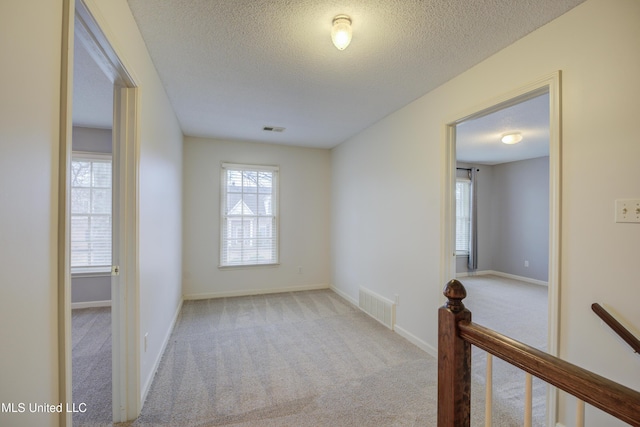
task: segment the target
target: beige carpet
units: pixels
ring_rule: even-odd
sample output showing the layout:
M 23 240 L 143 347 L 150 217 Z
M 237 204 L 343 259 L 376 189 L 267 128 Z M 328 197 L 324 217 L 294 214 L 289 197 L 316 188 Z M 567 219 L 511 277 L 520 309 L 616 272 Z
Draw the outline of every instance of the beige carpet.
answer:
M 398 426 L 436 426 L 437 361 L 401 337 L 377 323 L 329 290 L 185 302 L 140 417 L 134 422 L 122 426 Z M 520 426 L 518 415 L 496 396 L 494 426 Z M 484 426 L 482 383 L 475 379 L 474 389 L 480 389 L 473 402 L 473 426 Z
M 112 419 L 112 372 L 111 307 L 101 307 L 72 310 L 72 391 L 73 401 L 78 408 L 81 403 L 86 404 L 87 412 L 77 412 L 73 414 L 73 426 L 108 425 Z

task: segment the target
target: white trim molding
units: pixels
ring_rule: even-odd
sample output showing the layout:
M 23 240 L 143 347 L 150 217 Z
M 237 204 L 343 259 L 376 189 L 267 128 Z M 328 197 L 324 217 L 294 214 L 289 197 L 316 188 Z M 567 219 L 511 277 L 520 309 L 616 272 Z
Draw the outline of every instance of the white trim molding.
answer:
M 561 265 L 560 253 L 561 239 L 560 229 L 561 223 L 560 209 L 561 201 L 561 71 L 559 70 L 493 98 L 486 100 L 482 104 L 470 107 L 443 124 L 443 146 L 442 153 L 444 164 L 442 171 L 441 266 L 441 284 L 455 277 L 455 254 L 452 249 L 454 233 L 454 209 L 453 192 L 455 180 L 456 154 L 455 148 L 456 126 L 464 121 L 511 106 L 544 93 L 549 93 L 549 130 L 550 134 L 549 147 L 549 243 L 548 306 L 548 330 L 547 353 L 558 357 L 559 321 L 560 271 Z M 547 425 L 553 425 L 557 417 L 557 391 L 552 387 L 547 395 Z
M 331 290 L 345 300 L 356 307 L 357 308 L 359 304 L 358 305 L 358 300 L 352 297 L 346 293 L 339 289 L 333 285 L 330 285 L 329 288 Z
M 471 273 L 467 272 L 457 273 L 456 276 L 457 278 L 466 277 L 480 276 L 489 275 L 493 275 L 507 278 L 521 281 L 542 286 L 548 287 L 548 282 L 531 278 L 516 275 L 493 270 L 484 270 L 482 271 L 478 271 Z
M 184 299 L 181 299 L 175 312 L 170 326 L 167 331 L 164 338 L 162 343 L 161 350 L 158 354 L 155 360 L 151 375 L 149 375 L 142 388 L 141 398 L 142 402 L 145 402 L 158 369 L 163 356 L 165 352 L 171 336 L 175 327 L 183 305 Z
M 327 289 L 331 287 L 327 284 L 316 284 L 312 285 L 304 285 L 278 288 L 260 289 L 252 289 L 233 291 L 223 291 L 183 295 L 183 300 L 191 300 L 208 299 L 232 297 L 257 295 L 292 292 Z
M 396 324 L 393 330 L 398 334 L 430 355 L 437 359 L 438 355 L 437 349 L 430 345 L 428 343 L 414 335 L 405 329 L 400 326 Z
M 71 306 L 72 310 L 75 309 L 93 308 L 102 307 L 111 307 L 111 300 L 104 300 L 102 301 L 95 301 L 79 302 L 71 303 Z

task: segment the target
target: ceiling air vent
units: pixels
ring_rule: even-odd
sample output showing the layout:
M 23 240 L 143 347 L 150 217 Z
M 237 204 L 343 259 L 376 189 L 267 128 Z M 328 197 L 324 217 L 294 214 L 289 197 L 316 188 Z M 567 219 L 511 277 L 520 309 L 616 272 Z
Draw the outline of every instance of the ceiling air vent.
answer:
M 264 131 L 271 132 L 276 132 L 280 133 L 284 131 L 286 129 L 283 127 L 265 126 L 263 128 Z

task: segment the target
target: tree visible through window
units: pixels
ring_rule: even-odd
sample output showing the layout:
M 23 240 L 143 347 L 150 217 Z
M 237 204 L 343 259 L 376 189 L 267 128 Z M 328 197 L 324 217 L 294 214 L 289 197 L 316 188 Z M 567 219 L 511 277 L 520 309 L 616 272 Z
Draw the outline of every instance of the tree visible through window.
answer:
M 469 255 L 470 233 L 471 202 L 470 197 L 471 184 L 470 180 L 458 178 L 456 182 L 456 255 Z
M 72 158 L 71 171 L 71 269 L 72 273 L 87 272 L 106 272 L 111 270 L 112 194 L 112 165 L 110 156 L 86 154 L 74 154 Z
M 221 193 L 221 239 L 220 266 L 236 266 L 278 264 L 277 182 L 278 167 L 231 164 L 222 164 Z

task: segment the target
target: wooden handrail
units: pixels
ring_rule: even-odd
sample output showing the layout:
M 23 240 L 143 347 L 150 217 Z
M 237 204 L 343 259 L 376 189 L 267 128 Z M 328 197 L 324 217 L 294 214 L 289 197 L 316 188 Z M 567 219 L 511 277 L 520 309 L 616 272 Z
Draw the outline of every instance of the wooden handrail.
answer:
M 459 332 L 462 339 L 529 373 L 602 410 L 634 426 L 640 426 L 640 392 L 634 390 L 575 365 L 505 336 L 475 323 L 463 321 L 459 323 Z
M 444 294 L 449 301 L 439 310 L 438 377 L 438 427 L 468 427 L 470 423 L 470 410 L 471 344 L 476 346 L 596 407 L 633 426 L 640 427 L 640 392 L 634 390 L 508 337 L 472 322 L 470 313 L 461 301 L 467 296 L 464 287 L 458 280 L 452 280 L 445 287 Z
M 640 340 L 636 337 L 624 326 L 605 309 L 599 303 L 594 303 L 591 307 L 594 312 L 618 335 L 628 344 L 629 344 L 636 353 L 640 353 Z

